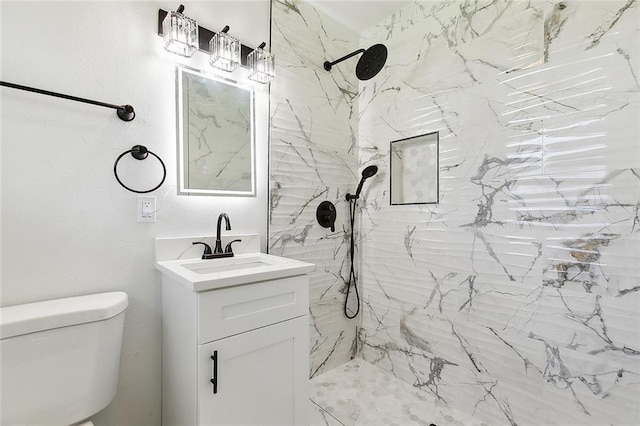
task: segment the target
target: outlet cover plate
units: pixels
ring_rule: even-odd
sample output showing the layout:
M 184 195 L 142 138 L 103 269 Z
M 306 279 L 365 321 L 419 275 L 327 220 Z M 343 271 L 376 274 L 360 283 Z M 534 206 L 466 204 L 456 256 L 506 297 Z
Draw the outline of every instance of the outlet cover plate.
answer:
M 137 222 L 141 223 L 145 223 L 156 222 L 156 196 L 138 196 L 137 201 Z

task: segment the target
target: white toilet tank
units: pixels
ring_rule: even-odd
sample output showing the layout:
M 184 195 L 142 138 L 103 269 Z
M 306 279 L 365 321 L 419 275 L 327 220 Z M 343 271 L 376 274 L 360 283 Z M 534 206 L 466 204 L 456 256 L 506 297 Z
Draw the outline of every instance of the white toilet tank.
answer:
M 103 409 L 114 399 L 117 385 L 124 318 L 124 312 L 128 304 L 127 293 L 119 292 L 104 293 L 45 301 L 0 308 L 0 425 L 54 425 L 67 426 L 86 419 Z

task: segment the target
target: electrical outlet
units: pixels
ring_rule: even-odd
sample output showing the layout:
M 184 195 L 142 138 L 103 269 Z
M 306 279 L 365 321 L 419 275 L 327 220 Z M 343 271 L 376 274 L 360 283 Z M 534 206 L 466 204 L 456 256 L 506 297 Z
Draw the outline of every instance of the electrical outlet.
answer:
M 156 222 L 156 196 L 138 196 L 137 201 L 137 221 L 141 223 L 144 222 Z

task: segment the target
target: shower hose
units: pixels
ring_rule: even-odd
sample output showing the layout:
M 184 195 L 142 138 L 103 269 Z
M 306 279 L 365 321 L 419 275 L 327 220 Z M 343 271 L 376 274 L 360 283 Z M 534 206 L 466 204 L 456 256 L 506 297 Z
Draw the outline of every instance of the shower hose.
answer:
M 360 299 L 357 284 L 357 280 L 355 272 L 354 263 L 355 241 L 355 218 L 357 199 L 349 199 L 350 225 L 351 225 L 350 244 L 350 270 L 347 288 L 347 291 L 344 304 L 344 313 L 347 318 L 352 319 L 356 317 L 360 310 Z M 347 305 L 349 300 L 350 292 L 352 285 L 355 291 L 357 307 L 355 314 L 349 316 Z

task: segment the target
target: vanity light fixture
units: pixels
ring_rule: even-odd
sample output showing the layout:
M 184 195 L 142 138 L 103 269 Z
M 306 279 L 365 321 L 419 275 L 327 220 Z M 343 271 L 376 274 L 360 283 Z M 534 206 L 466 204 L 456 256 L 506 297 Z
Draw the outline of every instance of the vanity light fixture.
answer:
M 191 57 L 198 48 L 199 39 L 198 34 L 198 26 L 196 21 L 182 14 L 184 10 L 184 6 L 180 5 L 176 11 L 169 12 L 165 17 L 162 25 L 163 29 L 164 45 L 165 50 L 186 57 Z
M 241 44 L 238 39 L 228 34 L 229 26 L 225 26 L 222 30 L 214 35 L 209 42 L 209 49 L 211 52 L 210 62 L 211 66 L 230 72 L 234 71 L 240 64 L 240 56 Z
M 196 21 L 183 15 L 184 5 L 180 6 L 175 12 L 168 12 L 161 9 L 158 10 L 158 35 L 163 37 L 165 41 L 165 49 L 190 58 L 197 49 L 212 56 L 209 61 L 211 65 L 229 72 L 235 70 L 238 65 L 249 69 L 248 79 L 264 84 L 270 82 L 275 76 L 275 56 L 268 51 L 263 50 L 267 43 L 262 43 L 258 48 L 254 49 L 243 44 L 237 39 L 227 34 L 229 27 L 227 26 L 218 33 L 197 25 Z
M 266 43 L 262 42 L 260 46 L 250 53 L 248 54 L 247 59 L 249 70 L 248 78 L 254 81 L 264 84 L 270 82 L 275 76 L 275 56 L 269 52 L 264 50 Z

